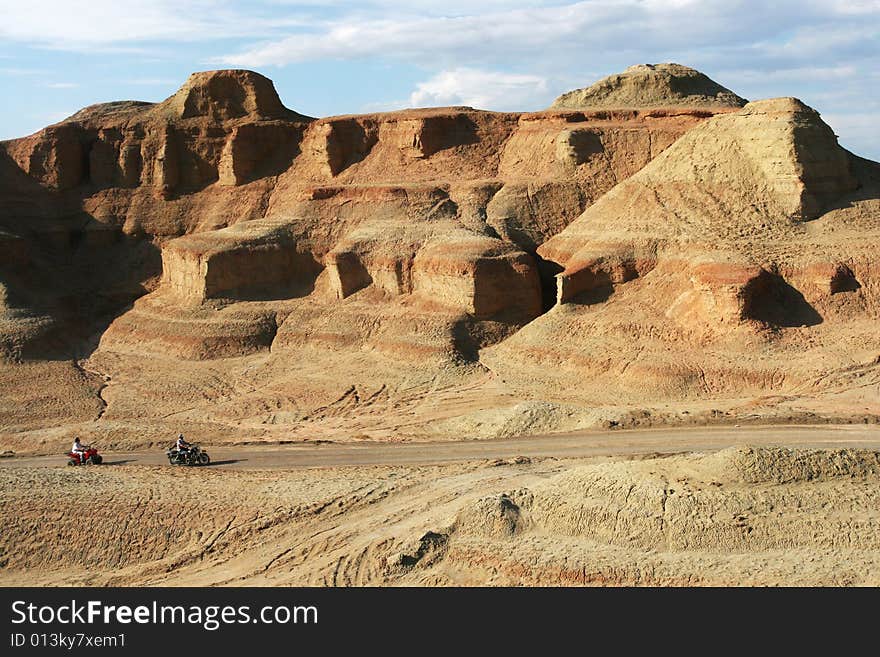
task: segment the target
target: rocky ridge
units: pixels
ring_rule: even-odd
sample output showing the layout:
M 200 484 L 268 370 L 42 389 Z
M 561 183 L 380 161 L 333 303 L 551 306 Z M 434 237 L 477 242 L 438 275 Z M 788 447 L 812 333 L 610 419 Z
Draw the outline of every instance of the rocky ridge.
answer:
M 629 67 L 623 73 L 610 75 L 588 87 L 564 93 L 554 101 L 550 108 L 643 108 L 681 106 L 694 107 L 743 107 L 747 101 L 694 69 L 674 63 L 656 64 L 642 64 Z
M 695 414 L 717 408 L 756 408 L 767 417 L 796 412 L 880 415 L 876 342 L 878 302 L 873 246 L 880 230 L 879 166 L 844 151 L 818 113 L 794 98 L 746 102 L 692 69 L 673 64 L 636 67 L 562 98 L 545 112 L 501 113 L 454 107 L 311 119 L 284 107 L 268 78 L 249 71 L 196 72 L 178 92 L 159 104 L 124 102 L 90 107 L 29 137 L 0 143 L 0 344 L 9 380 L 21 391 L 40 384 L 26 372 L 77 382 L 65 424 L 84 424 L 121 444 L 135 444 L 184 426 L 219 439 L 357 435 L 378 438 L 454 437 L 465 427 L 479 437 L 498 425 L 555 430 L 638 417 L 681 422 L 681 413 L 657 408 L 684 404 Z M 18 446 L 42 425 L 11 405 L 0 409 L 5 442 Z M 107 405 L 94 423 L 94 390 Z

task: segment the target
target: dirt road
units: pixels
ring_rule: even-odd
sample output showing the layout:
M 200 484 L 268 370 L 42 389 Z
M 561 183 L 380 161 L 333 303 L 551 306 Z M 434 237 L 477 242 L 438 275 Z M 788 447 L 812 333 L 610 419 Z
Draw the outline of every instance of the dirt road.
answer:
M 242 469 L 280 469 L 382 465 L 428 465 L 455 462 L 512 458 L 518 456 L 568 458 L 637 454 L 697 452 L 709 452 L 740 444 L 782 446 L 796 448 L 844 448 L 880 449 L 880 425 L 822 425 L 821 426 L 709 427 L 583 432 L 493 440 L 410 443 L 316 444 L 233 447 L 205 447 L 212 457 L 211 467 Z M 163 450 L 129 452 L 103 452 L 105 464 L 160 465 L 167 463 Z M 56 456 L 20 457 L 0 459 L 0 467 L 18 467 L 63 464 L 66 460 L 60 455 Z

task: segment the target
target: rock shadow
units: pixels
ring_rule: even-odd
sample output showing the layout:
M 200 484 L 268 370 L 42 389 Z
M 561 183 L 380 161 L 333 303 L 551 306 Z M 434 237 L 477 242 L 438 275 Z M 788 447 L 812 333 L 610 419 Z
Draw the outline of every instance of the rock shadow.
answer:
M 743 319 L 751 319 L 773 327 L 789 327 L 812 326 L 822 323 L 823 319 L 816 309 L 806 301 L 803 294 L 786 282 L 781 275 L 764 272 L 751 281 L 741 290 L 744 301 L 742 315 Z

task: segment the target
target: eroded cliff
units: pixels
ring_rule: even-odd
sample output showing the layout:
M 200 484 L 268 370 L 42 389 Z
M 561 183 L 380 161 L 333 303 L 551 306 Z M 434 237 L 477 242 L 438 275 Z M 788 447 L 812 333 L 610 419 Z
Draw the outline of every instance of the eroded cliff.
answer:
M 628 69 L 537 113 L 497 113 L 457 107 L 311 119 L 284 107 L 268 78 L 246 70 L 198 73 L 162 104 L 123 102 L 90 107 L 30 137 L 0 143 L 0 340 L 5 376 L 22 395 L 48 377 L 69 386 L 44 404 L 73 410 L 54 426 L 82 425 L 122 444 L 144 443 L 183 427 L 221 439 L 460 437 L 629 423 L 741 417 L 748 409 L 763 417 L 818 414 L 877 417 L 880 401 L 872 389 L 880 378 L 876 349 L 878 296 L 873 251 L 880 227 L 879 166 L 846 153 L 816 112 L 793 98 L 746 102 L 690 68 L 659 65 Z M 6 442 L 18 445 L 46 428 L 37 412 L 11 404 L 0 409 Z M 61 405 L 64 394 L 82 403 Z

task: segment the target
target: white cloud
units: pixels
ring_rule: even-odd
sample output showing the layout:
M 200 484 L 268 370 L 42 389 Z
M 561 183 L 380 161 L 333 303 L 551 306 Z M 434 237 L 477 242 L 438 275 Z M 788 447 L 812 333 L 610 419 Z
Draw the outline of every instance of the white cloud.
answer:
M 467 58 L 503 58 L 526 53 L 539 56 L 542 60 L 567 61 L 579 54 L 631 53 L 636 62 L 641 51 L 742 48 L 736 55 L 760 54 L 760 43 L 788 57 L 791 51 L 804 47 L 811 51 L 845 46 L 847 33 L 861 41 L 876 34 L 877 2 L 862 2 L 847 10 L 845 2 L 823 2 L 819 0 L 787 0 L 759 5 L 741 0 L 587 0 L 579 2 L 553 3 L 537 6 L 516 2 L 471 3 L 456 2 L 453 9 L 413 12 L 409 3 L 380 1 L 382 12 L 375 7 L 313 24 L 310 30 L 255 44 L 241 52 L 227 54 L 215 60 L 228 65 L 275 66 L 320 59 L 353 59 L 375 56 L 406 59 L 436 65 L 439 60 L 465 66 Z M 828 22 L 838 21 L 837 30 L 830 30 Z
M 653 46 L 680 48 L 755 43 L 785 34 L 794 35 L 782 48 L 814 48 L 835 32 L 828 23 L 843 22 L 846 26 L 836 37 L 846 40 L 854 28 L 862 29 L 865 38 L 876 37 L 879 0 L 782 0 L 772 3 L 756 3 L 743 0 L 597 0 L 567 1 L 489 0 L 477 3 L 470 0 L 367 0 L 363 2 L 308 0 L 253 0 L 247 4 L 228 0 L 92 0 L 85 2 L 54 0 L 26 3 L 15 0 L 0 0 L 0 39 L 63 49 L 137 49 L 146 42 L 168 43 L 246 38 L 256 40 L 239 52 L 228 52 L 215 60 L 234 65 L 264 66 L 327 58 L 351 59 L 363 56 L 418 57 L 424 61 L 439 57 L 537 52 L 545 58 L 561 51 L 595 53 L 604 48 L 637 53 Z
M 477 6 L 469 15 L 447 16 L 416 16 L 406 13 L 394 18 L 374 18 L 370 20 L 340 20 L 321 26 L 318 31 L 293 35 L 283 39 L 259 45 L 241 53 L 222 56 L 218 61 L 233 65 L 259 66 L 278 65 L 317 59 L 351 59 L 374 55 L 397 57 L 417 57 L 425 62 L 450 53 L 473 54 L 491 47 L 500 53 L 549 46 L 552 41 L 564 42 L 582 30 L 620 15 L 626 4 L 633 7 L 639 4 L 633 0 L 618 2 L 600 0 L 596 2 L 583 2 L 562 6 L 498 10 L 480 12 Z
M 837 53 L 855 53 L 876 47 L 877 40 L 880 35 L 880 23 L 876 20 L 872 22 L 866 19 L 855 18 L 840 25 L 825 23 L 802 26 L 780 44 L 770 43 L 758 43 L 758 49 L 763 56 L 778 57 L 803 60 L 810 57 L 814 63 Z
M 44 85 L 45 87 L 53 89 L 68 89 L 80 87 L 77 83 L 65 82 L 51 82 Z
M 410 104 L 415 107 L 454 105 L 466 105 L 482 109 L 509 110 L 522 109 L 527 106 L 537 107 L 546 103 L 547 83 L 543 77 L 533 75 L 511 74 L 468 68 L 457 68 L 438 73 L 427 81 L 419 83 L 410 96 Z
M 41 45 L 46 47 L 70 50 L 93 50 L 101 48 L 139 50 L 133 44 L 140 42 L 171 42 L 213 40 L 239 36 L 261 37 L 280 29 L 289 29 L 303 24 L 298 15 L 274 16 L 261 12 L 249 13 L 229 0 L 189 0 L 182 2 L 171 0 L 90 0 L 86 2 L 70 2 L 66 0 L 42 0 L 38 3 L 24 3 L 17 0 L 0 0 L 0 39 Z

